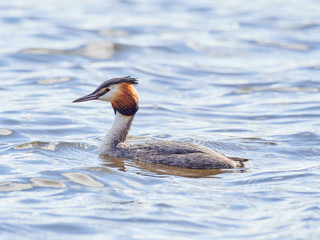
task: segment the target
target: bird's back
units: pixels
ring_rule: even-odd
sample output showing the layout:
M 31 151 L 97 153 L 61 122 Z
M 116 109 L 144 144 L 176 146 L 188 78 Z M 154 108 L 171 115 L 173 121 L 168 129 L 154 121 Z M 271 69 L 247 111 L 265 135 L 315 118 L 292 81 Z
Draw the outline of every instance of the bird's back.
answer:
M 158 164 L 164 164 L 179 167 L 198 169 L 226 169 L 240 167 L 244 167 L 244 163 L 247 159 L 228 157 L 220 153 L 199 145 L 193 143 L 169 141 L 162 142 L 156 142 L 133 145 L 127 145 L 122 143 L 117 146 L 118 147 L 107 154 L 119 157 L 138 160 Z

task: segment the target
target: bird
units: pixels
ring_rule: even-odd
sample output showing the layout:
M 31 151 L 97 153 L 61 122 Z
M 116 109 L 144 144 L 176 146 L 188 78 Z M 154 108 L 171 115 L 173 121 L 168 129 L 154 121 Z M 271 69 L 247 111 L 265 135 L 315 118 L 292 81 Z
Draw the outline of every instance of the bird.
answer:
M 125 142 L 131 127 L 134 118 L 139 108 L 138 94 L 134 86 L 138 84 L 138 80 L 129 76 L 108 79 L 105 81 L 90 94 L 76 99 L 73 103 L 95 100 L 110 102 L 114 111 L 115 117 L 111 127 L 103 138 L 99 148 L 100 154 L 105 154 L 114 157 L 136 160 L 148 163 L 157 164 L 163 164 L 176 167 L 195 169 L 224 169 L 241 168 L 245 167 L 245 163 L 248 159 L 233 157 L 228 157 L 221 153 L 195 143 L 178 141 L 162 141 L 150 142 L 139 144 L 128 144 Z

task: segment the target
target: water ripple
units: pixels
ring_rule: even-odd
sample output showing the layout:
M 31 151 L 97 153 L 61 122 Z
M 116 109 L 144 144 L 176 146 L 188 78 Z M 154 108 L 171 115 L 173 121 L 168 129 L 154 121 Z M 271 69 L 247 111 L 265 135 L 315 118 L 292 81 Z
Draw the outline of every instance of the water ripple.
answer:
M 319 121 L 319 10 L 319 4 L 313 0 L 287 2 L 283 0 L 275 1 L 182 1 L 101 1 L 44 1 L 0 1 L 0 79 L 0 90 L 2 98 L 0 125 L 0 211 L 0 239 L 85 239 L 89 238 L 102 239 L 173 239 L 317 239 L 319 235 Z M 187 170 L 98 155 L 99 137 L 111 126 L 114 115 L 110 104 L 96 101 L 76 105 L 71 103 L 75 98 L 91 92 L 103 81 L 112 77 L 128 75 L 137 77 L 140 106 L 128 138 L 129 143 L 172 140 L 196 142 L 230 156 L 245 157 L 251 160 L 245 169 L 225 170 Z

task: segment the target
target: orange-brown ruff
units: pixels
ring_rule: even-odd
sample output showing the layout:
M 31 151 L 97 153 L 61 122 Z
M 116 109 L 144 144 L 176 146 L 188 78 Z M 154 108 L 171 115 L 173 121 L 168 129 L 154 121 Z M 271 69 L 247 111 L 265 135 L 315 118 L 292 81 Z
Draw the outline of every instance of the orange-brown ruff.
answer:
M 138 94 L 135 88 L 130 84 L 125 82 L 120 84 L 120 89 L 119 91 L 112 102 L 111 103 L 114 110 L 115 108 L 115 115 L 117 110 L 120 112 L 125 113 L 129 113 L 124 115 L 130 115 L 130 111 L 133 109 L 134 111 L 138 105 Z
M 244 167 L 244 163 L 247 159 L 232 157 L 228 157 L 220 153 L 194 143 L 171 141 L 156 142 L 132 145 L 127 145 L 125 141 L 132 124 L 133 119 L 138 109 L 138 95 L 133 85 L 138 83 L 136 79 L 129 77 L 115 78 L 103 82 L 93 93 L 77 99 L 73 102 L 80 102 L 92 100 L 100 100 L 110 102 L 115 112 L 115 119 L 110 129 L 104 137 L 99 149 L 100 153 L 118 157 L 138 160 L 151 163 L 171 165 L 172 166 L 197 169 L 219 169 Z

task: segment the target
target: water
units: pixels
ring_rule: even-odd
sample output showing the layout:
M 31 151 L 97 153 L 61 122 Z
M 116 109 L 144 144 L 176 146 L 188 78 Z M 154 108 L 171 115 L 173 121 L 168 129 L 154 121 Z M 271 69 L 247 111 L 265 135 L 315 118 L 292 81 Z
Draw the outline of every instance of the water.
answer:
M 316 1 L 213 1 L 206 0 L 194 1 L 104 1 L 103 0 L 0 1 L 0 89 L 1 95 L 0 140 L 0 239 L 262 239 L 319 239 L 320 203 L 319 129 L 320 105 L 319 56 L 320 4 Z M 135 119 L 129 140 L 133 143 L 155 140 L 171 140 L 194 141 L 231 156 L 251 158 L 246 170 L 196 171 L 157 166 L 128 160 L 98 156 L 99 138 L 112 123 L 113 111 L 109 105 L 101 102 L 71 104 L 72 100 L 91 92 L 105 79 L 129 75 L 139 78 L 140 109 Z

